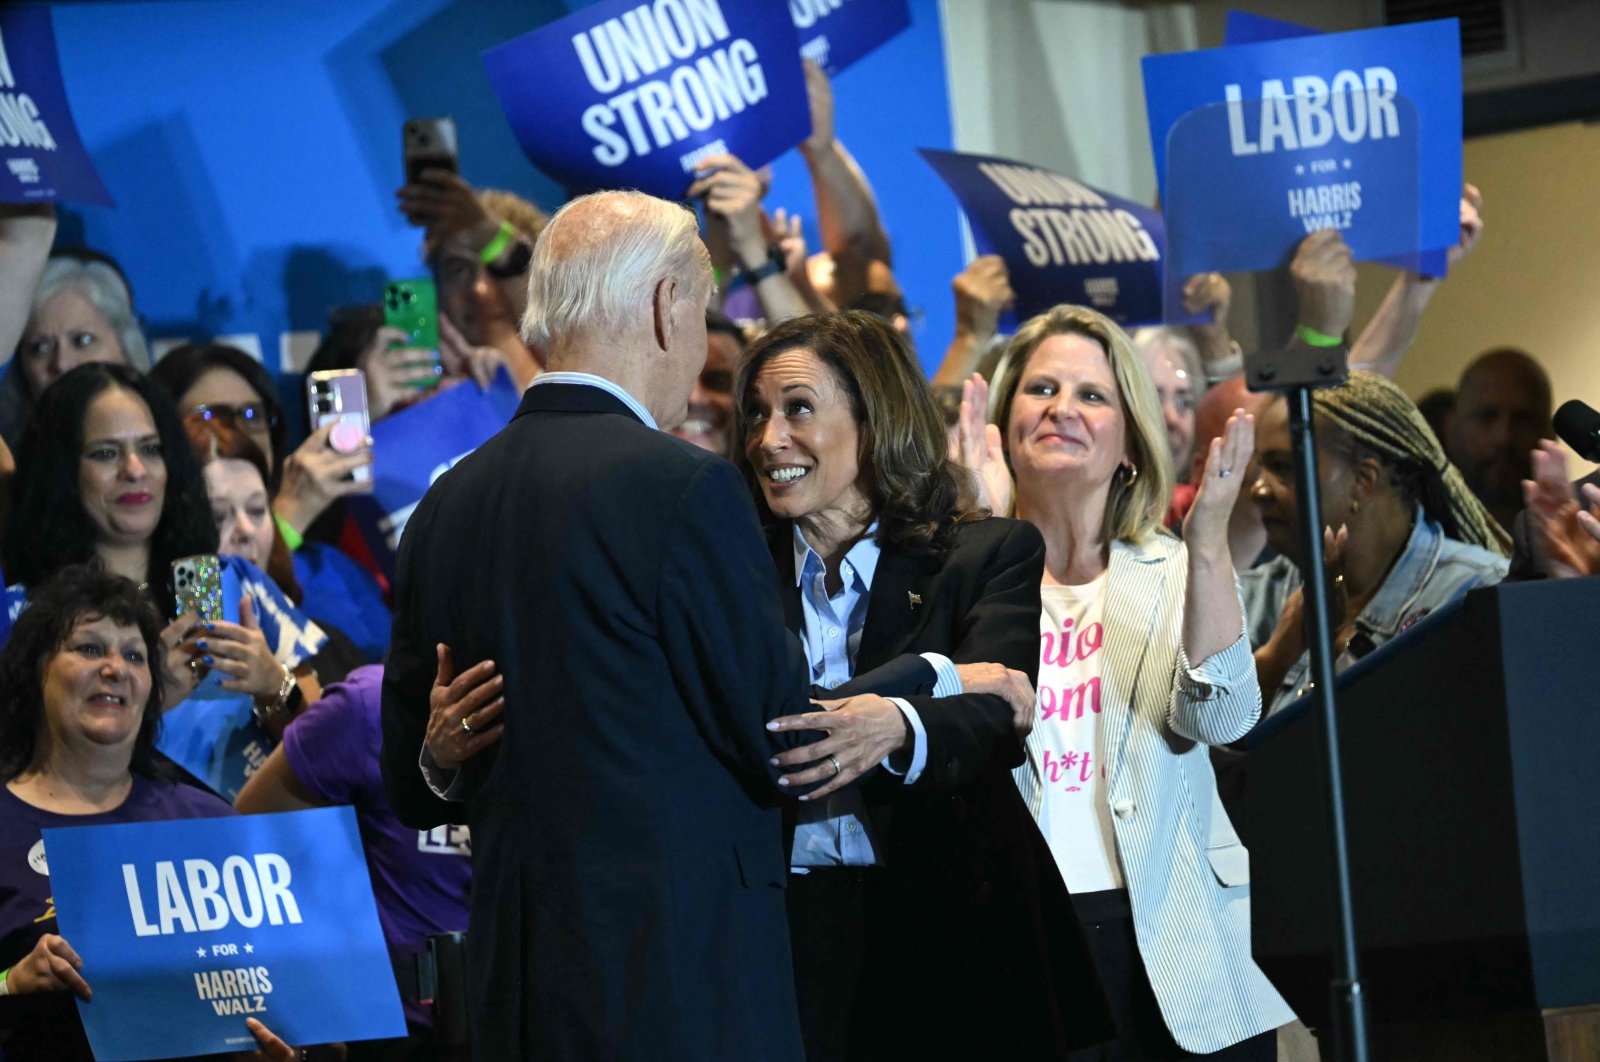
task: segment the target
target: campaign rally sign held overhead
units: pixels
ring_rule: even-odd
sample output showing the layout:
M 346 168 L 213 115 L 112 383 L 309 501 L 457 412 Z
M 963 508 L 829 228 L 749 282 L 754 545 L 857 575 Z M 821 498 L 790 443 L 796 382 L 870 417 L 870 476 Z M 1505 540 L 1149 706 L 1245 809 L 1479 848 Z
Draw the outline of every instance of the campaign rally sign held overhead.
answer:
M 1194 52 L 1146 57 L 1143 61 L 1147 106 L 1168 234 L 1169 267 L 1187 274 L 1211 270 L 1266 269 L 1282 264 L 1305 234 L 1324 228 L 1339 229 L 1358 259 L 1392 258 L 1452 247 L 1458 241 L 1461 186 L 1461 68 L 1455 19 L 1339 34 L 1318 35 Z
M 46 203 L 65 200 L 102 205 L 113 204 L 81 141 L 65 95 L 49 7 L 4 5 L 0 7 L 0 162 L 0 203 Z
M 349 499 L 350 512 L 369 547 L 389 577 L 393 578 L 395 554 L 406 523 L 432 482 L 504 427 L 513 417 L 522 397 L 506 372 L 502 368 L 485 391 L 469 382 L 456 385 L 443 393 L 377 421 L 370 430 L 373 441 L 373 491 Z
M 908 0 L 788 0 L 789 10 L 798 33 L 802 55 L 816 62 L 831 76 L 853 64 L 911 25 L 911 18 Z
M 256 1017 L 288 1044 L 310 1044 L 404 1036 L 406 1027 L 365 864 L 354 811 L 346 806 L 280 814 L 153 822 L 43 830 L 43 838 L 60 932 L 81 955 L 94 998 L 77 1006 L 96 1059 L 133 1060 L 243 1051 L 256 1047 L 244 1018 Z
M 1091 306 L 1124 325 L 1154 323 L 1162 321 L 1162 221 L 1160 213 L 1038 167 L 995 157 L 918 149 L 955 194 L 969 220 L 980 253 L 997 253 L 1006 263 L 1018 318 L 1025 318 L 1063 302 Z
M 795 24 L 785 0 L 604 0 L 484 53 L 484 65 L 520 144 L 534 164 L 570 189 L 635 188 L 665 198 L 682 199 L 702 158 L 731 153 L 753 168 L 768 163 L 809 135 L 809 112 Z

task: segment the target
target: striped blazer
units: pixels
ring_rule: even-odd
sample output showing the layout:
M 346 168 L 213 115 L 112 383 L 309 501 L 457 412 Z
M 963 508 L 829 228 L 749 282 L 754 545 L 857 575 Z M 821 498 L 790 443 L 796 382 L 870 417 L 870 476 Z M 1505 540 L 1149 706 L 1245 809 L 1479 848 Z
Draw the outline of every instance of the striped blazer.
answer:
M 1181 647 L 1188 560 L 1183 543 L 1164 531 L 1141 544 L 1112 543 L 1103 619 L 1105 634 L 1101 671 L 1104 742 L 1116 849 L 1130 898 L 1140 953 L 1166 1024 L 1177 1043 L 1187 1051 L 1208 1054 L 1293 1020 L 1295 1016 L 1251 958 L 1248 857 L 1218 799 L 1208 746 L 1237 740 L 1260 718 L 1261 699 L 1250 648 L 1243 634 L 1232 646 L 1193 667 Z M 1013 774 L 1036 821 L 1042 801 L 1041 749 L 1034 732 L 1029 739 L 1029 760 Z

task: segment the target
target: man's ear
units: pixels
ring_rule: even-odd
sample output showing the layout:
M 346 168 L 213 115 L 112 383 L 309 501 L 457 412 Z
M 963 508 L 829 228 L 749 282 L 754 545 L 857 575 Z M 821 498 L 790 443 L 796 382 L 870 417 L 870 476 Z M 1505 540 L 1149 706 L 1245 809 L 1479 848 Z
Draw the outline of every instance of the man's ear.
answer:
M 654 338 L 660 350 L 665 351 L 669 349 L 674 327 L 672 316 L 673 309 L 677 300 L 676 279 L 671 277 L 665 277 L 658 282 L 653 294 L 653 318 Z

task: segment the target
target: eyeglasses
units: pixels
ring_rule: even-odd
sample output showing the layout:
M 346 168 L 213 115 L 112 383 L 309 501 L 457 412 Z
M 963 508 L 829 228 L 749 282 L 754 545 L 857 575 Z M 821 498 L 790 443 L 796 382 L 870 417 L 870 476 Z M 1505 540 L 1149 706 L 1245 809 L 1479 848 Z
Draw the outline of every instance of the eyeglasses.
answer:
M 235 422 L 247 430 L 267 430 L 276 425 L 277 416 L 262 403 L 247 403 L 239 405 L 213 403 L 194 406 L 191 411 L 207 420 L 220 419 Z

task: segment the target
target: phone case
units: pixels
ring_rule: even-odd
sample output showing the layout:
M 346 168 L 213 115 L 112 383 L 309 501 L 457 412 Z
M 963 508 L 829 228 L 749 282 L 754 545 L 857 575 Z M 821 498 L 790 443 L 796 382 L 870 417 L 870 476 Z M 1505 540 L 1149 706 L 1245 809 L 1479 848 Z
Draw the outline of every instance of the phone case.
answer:
M 411 119 L 405 122 L 403 128 L 403 153 L 407 183 L 414 183 L 424 169 L 437 168 L 458 172 L 458 157 L 456 127 L 451 117 Z
M 352 452 L 364 445 L 370 429 L 369 409 L 364 377 L 359 369 L 312 372 L 307 378 L 309 421 L 313 432 L 330 423 L 336 425 L 330 435 L 330 445 L 342 452 Z M 352 479 L 357 482 L 368 482 L 371 478 L 371 465 L 363 465 L 352 471 Z
M 215 621 L 224 618 L 223 595 L 220 558 L 214 554 L 202 554 L 180 558 L 172 562 L 175 599 L 179 615 L 192 613 L 207 621 Z
M 385 325 L 406 333 L 408 345 L 424 350 L 437 352 L 439 345 L 438 310 L 437 288 L 432 278 L 414 278 L 392 281 L 386 284 L 383 298 Z

